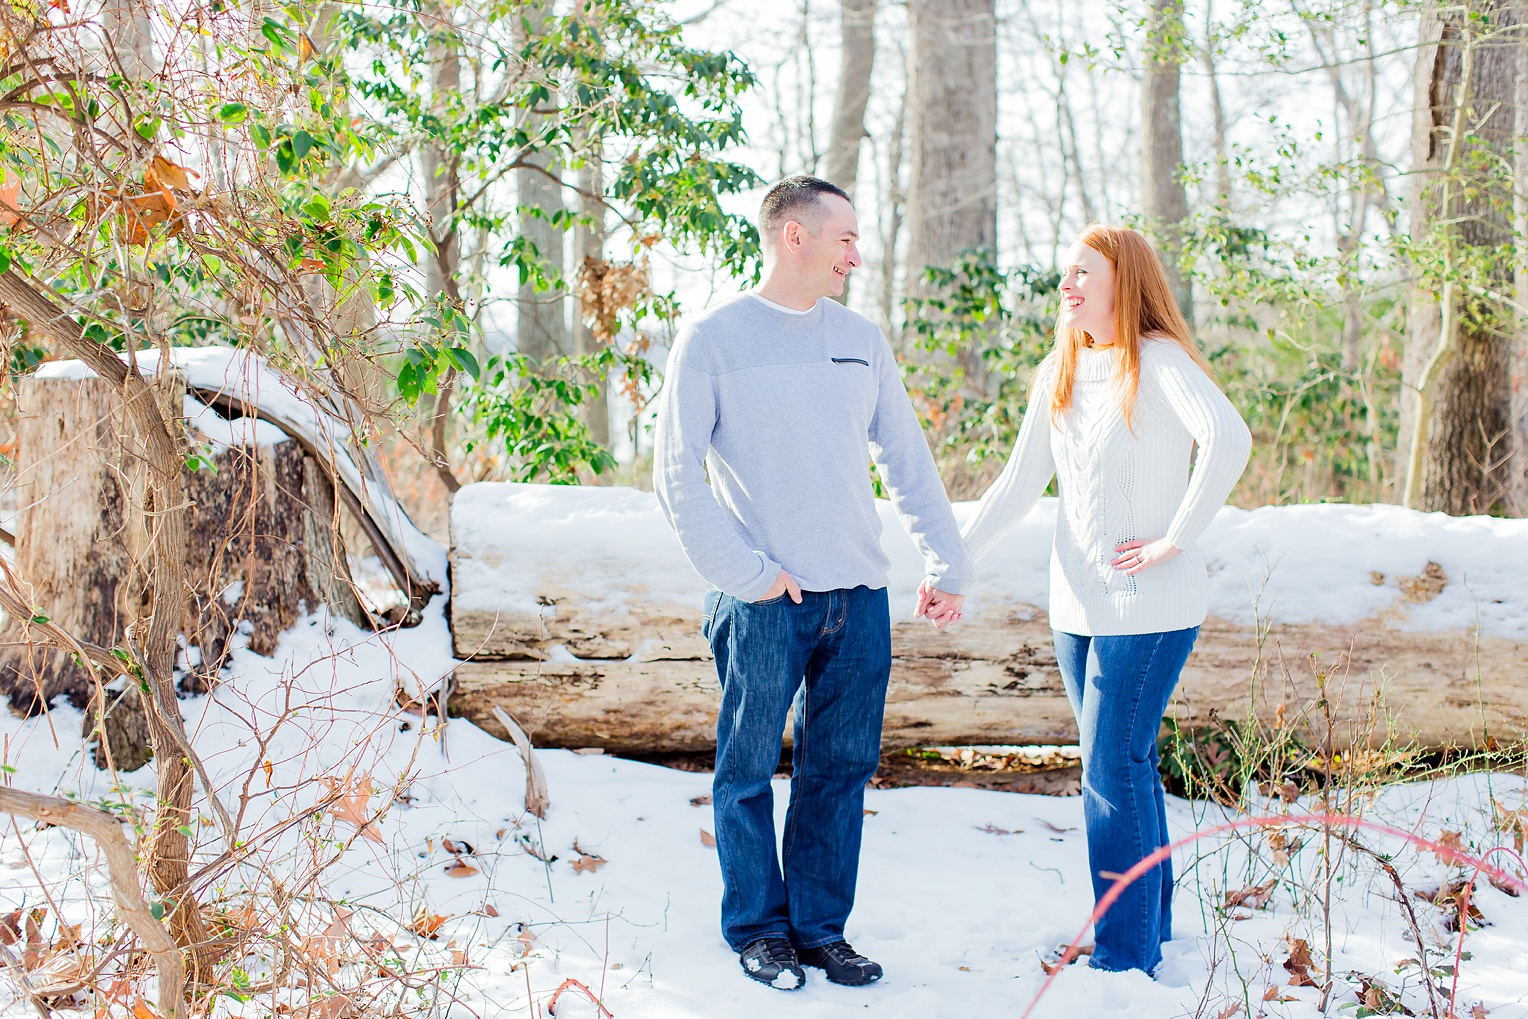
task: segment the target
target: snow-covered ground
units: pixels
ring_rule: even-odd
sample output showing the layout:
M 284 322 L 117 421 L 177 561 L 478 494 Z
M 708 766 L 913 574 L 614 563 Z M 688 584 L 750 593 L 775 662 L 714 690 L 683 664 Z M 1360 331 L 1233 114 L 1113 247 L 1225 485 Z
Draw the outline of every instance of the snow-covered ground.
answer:
M 301 823 L 258 847 L 250 864 L 210 891 L 234 894 L 239 884 L 295 874 L 344 839 L 349 847 L 298 898 L 323 911 L 336 901 L 352 911 L 351 930 L 380 933 L 402 960 L 448 967 L 435 978 L 453 1017 L 533 1016 L 567 977 L 586 983 L 618 1019 L 1018 1016 L 1045 980 L 1039 960 L 1077 933 L 1091 910 L 1079 800 L 932 787 L 870 791 L 859 898 L 848 932 L 854 945 L 886 965 L 885 981 L 862 991 L 834 987 L 811 970 L 806 989 L 788 995 L 747 981 L 717 933 L 720 874 L 703 834 L 713 830 L 708 777 L 599 756 L 543 752 L 553 805 L 543 822 L 523 812 L 523 765 L 513 748 L 458 718 L 442 729 L 394 703 L 396 679 L 427 685 L 453 665 L 439 598 L 418 628 L 379 637 L 319 614 L 301 621 L 270 660 L 238 651 L 232 677 L 211 696 L 182 702 L 189 726 L 230 808 L 248 778 L 246 835 L 307 814 Z M 1204 841 L 1180 854 L 1175 933 L 1158 979 L 1073 968 L 1062 973 L 1033 1014 L 1040 1016 L 1218 1016 L 1242 1001 L 1245 1015 L 1316 1016 L 1314 988 L 1290 988 L 1286 935 L 1306 939 L 1320 964 L 1319 835 L 1307 832 L 1287 865 L 1276 864 L 1265 837 Z M 1377 977 L 1419 1014 L 1428 1014 L 1414 962 L 1418 954 L 1389 883 L 1372 863 L 1346 854 L 1333 885 L 1334 971 L 1340 979 L 1329 1013 L 1354 1003 L 1361 976 Z M 29 722 L 0 716 L 0 741 L 13 786 L 96 799 L 146 801 L 152 768 L 124 777 L 125 789 L 92 768 L 79 736 L 80 713 L 62 707 Z M 93 847 L 63 828 L 0 832 L 0 909 L 40 905 L 39 873 L 72 923 L 106 912 L 102 868 Z M 1491 827 L 1492 808 L 1523 809 L 1528 790 L 1523 777 L 1496 774 L 1388 789 L 1363 808 L 1367 816 L 1434 839 L 1455 831 L 1475 850 L 1512 840 Z M 1513 899 L 1482 882 L 1474 899 L 1491 925 L 1467 935 L 1459 1014 L 1479 1001 L 1493 1019 L 1528 1017 L 1528 898 Z M 1409 890 L 1436 887 L 1450 868 L 1395 839 L 1364 833 L 1364 842 L 1391 855 Z M 363 838 L 354 823 L 310 809 L 336 785 L 367 812 L 385 811 Z M 1452 943 L 1439 908 L 1416 900 L 1432 967 L 1452 965 Z M 1225 817 L 1218 808 L 1174 800 L 1168 809 L 1175 834 L 1211 826 Z M 1241 907 L 1216 920 L 1223 894 L 1278 878 L 1268 908 Z M 270 997 L 219 1002 L 219 1016 L 266 1014 Z M 209 817 L 197 829 L 204 860 L 223 848 Z M 564 993 L 557 1016 L 594 1016 L 594 1006 Z M 405 930 L 418 916 L 443 918 L 431 941 Z M 13 1001 L 5 1015 L 26 1014 L 25 1002 Z

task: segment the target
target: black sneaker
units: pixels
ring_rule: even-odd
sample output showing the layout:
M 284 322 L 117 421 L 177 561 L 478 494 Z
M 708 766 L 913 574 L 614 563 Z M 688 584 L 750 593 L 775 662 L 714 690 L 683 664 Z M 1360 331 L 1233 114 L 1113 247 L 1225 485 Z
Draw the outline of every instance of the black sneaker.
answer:
M 746 974 L 753 979 L 782 990 L 796 990 L 805 983 L 805 975 L 798 960 L 796 952 L 788 939 L 781 936 L 766 936 L 749 943 L 739 954 L 740 963 Z
M 859 955 L 846 941 L 839 941 L 824 946 L 800 951 L 799 958 L 802 964 L 824 970 L 829 981 L 846 986 L 865 986 L 883 977 L 883 970 L 880 965 Z

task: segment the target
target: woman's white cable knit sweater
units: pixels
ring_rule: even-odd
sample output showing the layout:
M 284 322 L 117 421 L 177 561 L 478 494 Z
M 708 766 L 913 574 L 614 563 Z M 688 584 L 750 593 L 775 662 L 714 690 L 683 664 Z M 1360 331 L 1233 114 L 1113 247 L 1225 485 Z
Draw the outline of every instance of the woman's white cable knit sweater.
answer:
M 1251 449 L 1251 434 L 1228 399 L 1184 350 L 1172 341 L 1143 339 L 1140 382 L 1131 425 L 1126 425 L 1114 381 L 1116 350 L 1080 348 L 1071 406 L 1057 428 L 1049 418 L 1055 378 L 1054 358 L 1044 364 L 1037 375 L 1015 448 L 1002 474 L 987 492 L 963 532 L 969 554 L 978 562 L 1006 532 L 1032 509 L 1055 475 L 1060 495 L 1050 573 L 1050 625 L 1056 630 L 1082 635 L 1116 635 L 1174 631 L 1200 625 L 1207 615 L 1208 580 L 1197 540 L 1223 504 L 1244 469 Z M 1118 545 L 1137 539 L 1149 541 L 1165 538 L 1183 554 L 1132 575 L 1111 567 Z

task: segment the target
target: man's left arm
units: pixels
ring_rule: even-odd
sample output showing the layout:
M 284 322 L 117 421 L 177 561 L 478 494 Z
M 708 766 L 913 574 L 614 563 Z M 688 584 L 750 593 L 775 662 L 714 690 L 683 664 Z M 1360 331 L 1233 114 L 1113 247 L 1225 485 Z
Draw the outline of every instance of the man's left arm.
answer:
M 896 512 L 923 557 L 927 575 L 919 597 L 920 614 L 933 600 L 943 607 L 942 616 L 957 615 L 975 574 L 926 438 L 916 416 L 888 343 L 883 339 L 878 368 L 878 394 L 869 434 L 871 457 L 880 470 L 881 477 Z M 944 617 L 937 625 L 951 620 Z

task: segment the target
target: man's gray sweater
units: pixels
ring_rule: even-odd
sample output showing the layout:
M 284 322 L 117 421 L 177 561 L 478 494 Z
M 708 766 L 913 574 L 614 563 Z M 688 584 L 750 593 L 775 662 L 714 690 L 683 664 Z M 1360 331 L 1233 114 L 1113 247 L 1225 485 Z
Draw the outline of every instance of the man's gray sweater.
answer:
M 659 502 L 691 563 L 706 582 L 746 602 L 761 599 L 784 569 L 807 591 L 886 586 L 889 561 L 879 542 L 881 524 L 873 499 L 869 462 L 877 465 L 896 512 L 916 543 L 935 587 L 953 594 L 966 594 L 973 572 L 931 454 L 884 336 L 870 320 L 822 298 L 810 311 L 795 314 L 747 293 L 699 315 L 682 329 L 670 358 L 658 413 L 654 481 Z

